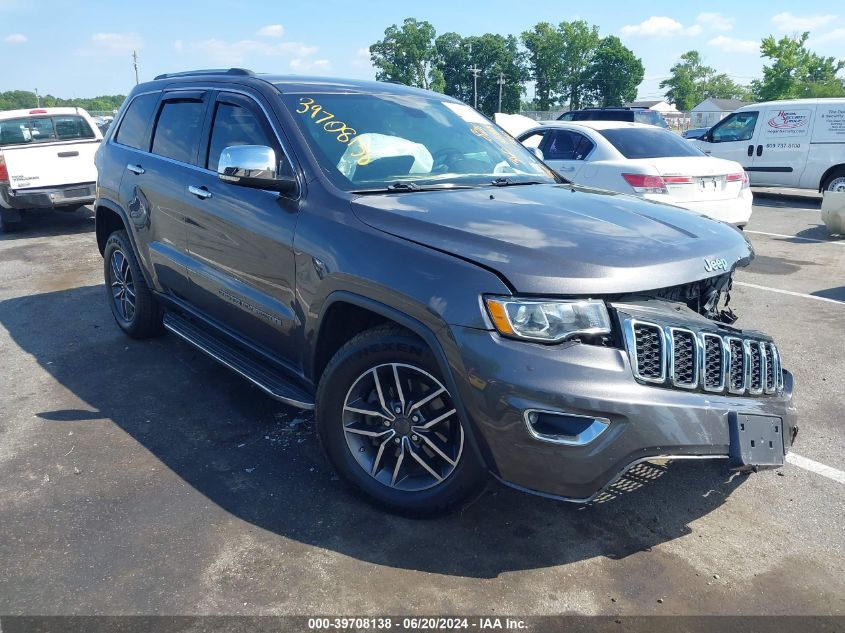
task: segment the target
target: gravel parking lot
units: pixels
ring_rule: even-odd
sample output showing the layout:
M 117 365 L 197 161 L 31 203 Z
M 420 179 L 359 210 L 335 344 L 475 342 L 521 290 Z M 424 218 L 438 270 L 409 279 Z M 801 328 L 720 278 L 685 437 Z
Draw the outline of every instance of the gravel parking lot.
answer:
M 383 514 L 358 500 L 333 475 L 323 459 L 307 416 L 278 404 L 170 334 L 148 343 L 128 340 L 115 325 L 103 299 L 102 261 L 95 245 L 93 213 L 35 213 L 22 232 L 0 236 L 0 613 L 8 614 L 630 614 L 843 614 L 845 603 L 845 429 L 845 343 L 845 240 L 828 239 L 819 215 L 819 198 L 759 197 L 748 230 L 758 259 L 739 274 L 731 305 L 740 316 L 739 326 L 765 329 L 777 339 L 787 368 L 794 371 L 800 430 L 791 460 L 781 471 L 732 476 L 720 462 L 647 464 L 619 483 L 601 503 L 584 508 L 525 495 L 494 484 L 462 512 L 434 521 L 412 521 Z

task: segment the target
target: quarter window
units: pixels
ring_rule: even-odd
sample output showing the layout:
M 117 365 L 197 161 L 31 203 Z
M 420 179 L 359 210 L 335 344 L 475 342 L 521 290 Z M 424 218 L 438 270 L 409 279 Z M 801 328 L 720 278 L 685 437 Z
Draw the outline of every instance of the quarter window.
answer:
M 212 130 L 206 165 L 209 170 L 216 171 L 220 155 L 226 147 L 241 145 L 258 145 L 274 147 L 261 123 L 248 109 L 237 105 L 222 102 L 217 104 Z
M 140 95 L 130 103 L 115 136 L 115 142 L 140 150 L 146 150 L 145 140 L 148 127 L 153 112 L 160 96 L 156 93 Z
M 194 164 L 202 129 L 203 118 L 205 111 L 205 103 L 201 101 L 189 100 L 181 101 L 165 101 L 161 110 L 155 130 L 152 146 L 153 153 L 185 163 Z

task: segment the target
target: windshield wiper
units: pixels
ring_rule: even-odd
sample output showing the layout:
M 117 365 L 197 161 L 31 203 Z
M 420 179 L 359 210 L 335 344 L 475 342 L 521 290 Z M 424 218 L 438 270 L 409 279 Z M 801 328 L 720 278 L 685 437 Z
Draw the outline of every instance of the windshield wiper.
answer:
M 505 177 L 499 177 L 494 179 L 491 183 L 492 185 L 500 187 L 506 186 L 529 185 L 540 184 L 544 183 L 541 181 L 533 180 L 519 181 L 515 181 Z
M 472 188 L 472 186 L 466 185 L 458 185 L 449 183 L 426 185 L 422 185 L 409 181 L 399 181 L 390 184 L 382 188 L 352 190 L 351 193 L 362 194 L 391 193 L 401 193 L 423 191 L 431 191 Z

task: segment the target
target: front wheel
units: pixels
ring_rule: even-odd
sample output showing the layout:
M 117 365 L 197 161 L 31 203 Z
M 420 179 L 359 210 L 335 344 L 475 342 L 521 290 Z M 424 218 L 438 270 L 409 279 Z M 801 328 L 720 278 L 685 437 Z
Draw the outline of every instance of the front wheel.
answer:
M 148 338 L 159 334 L 162 329 L 162 311 L 146 283 L 126 232 L 121 230 L 111 234 L 106 243 L 104 254 L 104 272 L 106 297 L 116 322 L 126 334 L 133 338 Z
M 472 447 L 452 395 L 444 384 L 432 353 L 422 341 L 406 330 L 393 326 L 381 326 L 357 335 L 339 350 L 325 370 L 318 389 L 316 407 L 317 430 L 326 453 L 336 471 L 378 505 L 399 514 L 423 516 L 442 514 L 454 508 L 479 489 L 485 480 L 485 474 Z
M 845 192 L 845 169 L 838 169 L 828 176 L 823 184 L 822 191 Z

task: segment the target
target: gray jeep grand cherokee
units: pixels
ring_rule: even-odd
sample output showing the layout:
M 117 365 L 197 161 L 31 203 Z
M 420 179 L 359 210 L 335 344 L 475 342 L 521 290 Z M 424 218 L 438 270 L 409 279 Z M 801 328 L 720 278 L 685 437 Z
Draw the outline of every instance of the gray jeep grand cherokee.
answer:
M 232 69 L 163 75 L 132 90 L 98 152 L 97 241 L 104 260 L 107 301 L 119 326 L 133 338 L 151 337 L 166 328 L 244 377 L 272 397 L 304 410 L 314 408 L 318 435 L 333 467 L 367 497 L 396 512 L 430 515 L 454 507 L 485 483 L 488 474 L 515 488 L 580 502 L 589 500 L 633 464 L 649 458 L 724 458 L 737 470 L 780 466 L 796 432 L 791 373 L 783 370 L 777 347 L 765 333 L 736 329 L 728 303 L 733 271 L 753 259 L 752 249 L 740 231 L 680 209 L 568 184 L 490 121 L 466 105 L 443 95 L 386 83 L 265 75 Z

